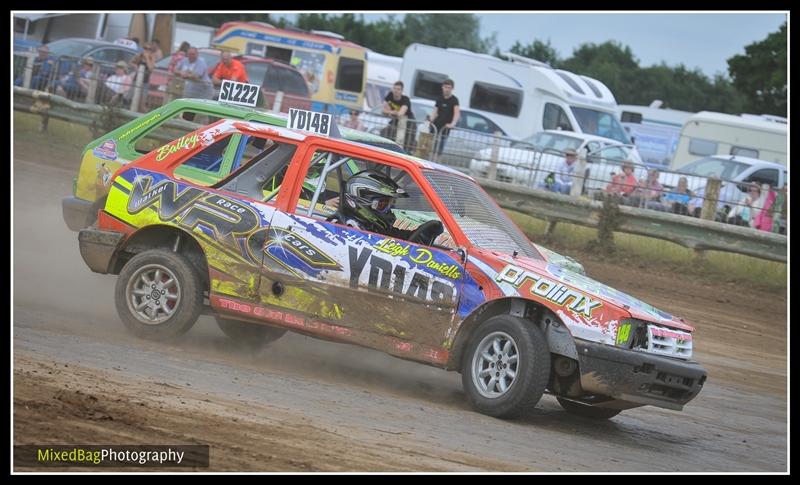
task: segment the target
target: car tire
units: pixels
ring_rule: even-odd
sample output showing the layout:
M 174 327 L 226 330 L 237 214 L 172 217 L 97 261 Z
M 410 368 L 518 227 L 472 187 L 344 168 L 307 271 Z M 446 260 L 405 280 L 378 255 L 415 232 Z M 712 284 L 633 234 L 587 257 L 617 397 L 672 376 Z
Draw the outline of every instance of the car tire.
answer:
M 249 350 L 259 350 L 278 339 L 285 334 L 287 330 L 281 328 L 229 319 L 217 316 L 215 319 L 222 332 L 236 344 Z
M 137 336 L 145 339 L 169 341 L 187 332 L 197 320 L 203 307 L 203 280 L 189 259 L 180 254 L 161 249 L 154 249 L 140 253 L 127 262 L 120 273 L 115 288 L 115 302 L 118 313 L 127 329 Z
M 557 397 L 557 400 L 564 410 L 570 414 L 594 420 L 607 420 L 619 414 L 623 410 L 591 406 L 559 397 Z
M 469 340 L 462 362 L 462 384 L 470 404 L 481 413 L 500 418 L 514 418 L 530 412 L 540 400 L 548 382 L 550 373 L 550 354 L 546 339 L 539 327 L 530 321 L 509 315 L 500 315 L 488 319 L 479 326 Z

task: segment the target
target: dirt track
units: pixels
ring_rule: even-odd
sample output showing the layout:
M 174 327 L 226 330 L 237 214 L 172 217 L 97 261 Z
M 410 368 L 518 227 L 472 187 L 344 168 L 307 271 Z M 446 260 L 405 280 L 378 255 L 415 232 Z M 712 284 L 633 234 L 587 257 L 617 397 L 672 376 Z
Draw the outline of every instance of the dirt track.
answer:
M 262 353 L 249 356 L 232 347 L 210 318 L 203 316 L 180 346 L 139 341 L 125 333 L 112 304 L 115 277 L 90 273 L 77 252 L 77 237 L 62 223 L 60 199 L 69 193 L 76 166 L 34 163 L 33 149 L 18 150 L 14 164 L 14 444 L 210 444 L 212 470 L 273 471 L 470 471 L 787 471 L 786 358 L 786 294 L 751 294 L 742 286 L 713 287 L 698 281 L 582 259 L 590 275 L 697 324 L 695 357 L 709 370 L 709 380 L 702 393 L 681 412 L 645 407 L 627 411 L 607 423 L 588 422 L 565 414 L 552 397 L 545 396 L 532 416 L 511 423 L 474 413 L 466 406 L 458 375 L 396 359 L 369 350 L 288 334 Z

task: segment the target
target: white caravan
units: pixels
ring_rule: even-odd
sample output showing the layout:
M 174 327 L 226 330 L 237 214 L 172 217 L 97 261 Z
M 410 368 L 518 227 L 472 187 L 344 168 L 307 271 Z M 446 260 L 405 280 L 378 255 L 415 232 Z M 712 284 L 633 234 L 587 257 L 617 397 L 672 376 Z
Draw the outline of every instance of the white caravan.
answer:
M 461 107 L 481 113 L 493 121 L 512 137 L 522 139 L 546 129 L 559 129 L 608 137 L 627 145 L 631 141 L 618 120 L 618 106 L 612 92 L 600 81 L 566 71 L 554 69 L 542 62 L 512 54 L 503 54 L 509 61 L 461 49 L 445 49 L 415 43 L 408 46 L 404 53 L 401 76 L 409 96 L 434 99 L 441 95 L 441 82 L 448 77 L 454 80 L 454 94 L 458 97 Z
M 743 156 L 787 165 L 787 124 L 779 119 L 769 119 L 752 116 L 739 116 L 703 111 L 690 117 L 683 126 L 676 151 L 671 164 L 671 169 L 678 169 L 701 157 L 720 154 Z
M 677 147 L 681 129 L 686 121 L 693 113 L 684 111 L 661 108 L 662 102 L 655 99 L 649 106 L 625 105 L 620 105 L 622 124 L 635 144 L 645 163 L 655 166 L 664 167 L 669 166 Z
M 364 99 L 364 110 L 369 111 L 382 104 L 383 100 L 390 91 L 394 83 L 400 79 L 400 70 L 403 59 L 399 57 L 380 54 L 373 51 L 367 51 L 367 81 Z

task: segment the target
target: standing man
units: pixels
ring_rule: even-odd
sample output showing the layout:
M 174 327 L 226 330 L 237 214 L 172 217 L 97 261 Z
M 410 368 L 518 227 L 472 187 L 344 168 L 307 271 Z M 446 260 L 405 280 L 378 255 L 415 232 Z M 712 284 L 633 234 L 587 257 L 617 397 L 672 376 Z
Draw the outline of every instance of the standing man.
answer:
M 387 128 L 386 137 L 395 141 L 399 118 L 406 115 L 410 121 L 415 119 L 411 106 L 410 98 L 403 94 L 404 85 L 402 81 L 396 81 L 393 86 L 391 92 L 386 95 L 383 105 L 383 113 L 392 117 Z M 406 133 L 404 141 L 404 148 L 409 152 L 413 151 L 412 143 L 416 138 L 416 125 L 412 122 L 408 122 L 406 129 Z
M 239 61 L 233 58 L 232 52 L 224 51 L 221 54 L 221 60 L 215 67 L 212 73 L 212 82 L 216 89 L 220 87 L 222 80 L 230 80 L 245 83 L 249 83 L 248 77 L 244 65 Z
M 435 150 L 437 155 L 441 155 L 450 129 L 456 126 L 460 117 L 460 111 L 458 98 L 452 94 L 454 86 L 453 80 L 448 78 L 442 82 L 442 89 L 443 95 L 436 100 L 435 106 L 431 114 L 431 121 L 437 129 L 438 146 Z
M 189 98 L 210 99 L 212 95 L 211 81 L 208 75 L 208 67 L 203 58 L 199 57 L 197 48 L 192 47 L 187 50 L 187 56 L 178 63 L 176 67 L 175 75 L 182 78 L 186 79 L 183 94 L 184 97 Z

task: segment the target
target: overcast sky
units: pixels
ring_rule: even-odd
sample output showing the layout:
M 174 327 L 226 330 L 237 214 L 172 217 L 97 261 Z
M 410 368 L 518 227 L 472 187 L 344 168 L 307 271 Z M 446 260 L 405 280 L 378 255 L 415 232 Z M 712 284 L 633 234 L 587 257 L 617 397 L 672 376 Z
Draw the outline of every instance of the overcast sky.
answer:
M 577 46 L 586 42 L 599 43 L 612 40 L 629 46 L 642 67 L 646 67 L 665 61 L 670 67 L 682 63 L 690 69 L 698 68 L 710 77 L 717 73 L 727 74 L 727 59 L 734 55 L 744 53 L 744 46 L 764 39 L 769 33 L 777 31 L 788 15 L 784 13 L 582 13 L 482 13 L 476 13 L 480 19 L 482 38 L 497 32 L 497 45 L 502 50 L 509 50 L 516 40 L 525 45 L 536 40 L 549 41 L 561 58 L 569 57 Z M 365 14 L 365 20 L 370 21 L 385 18 L 387 14 Z M 293 20 L 297 16 L 277 14 Z

